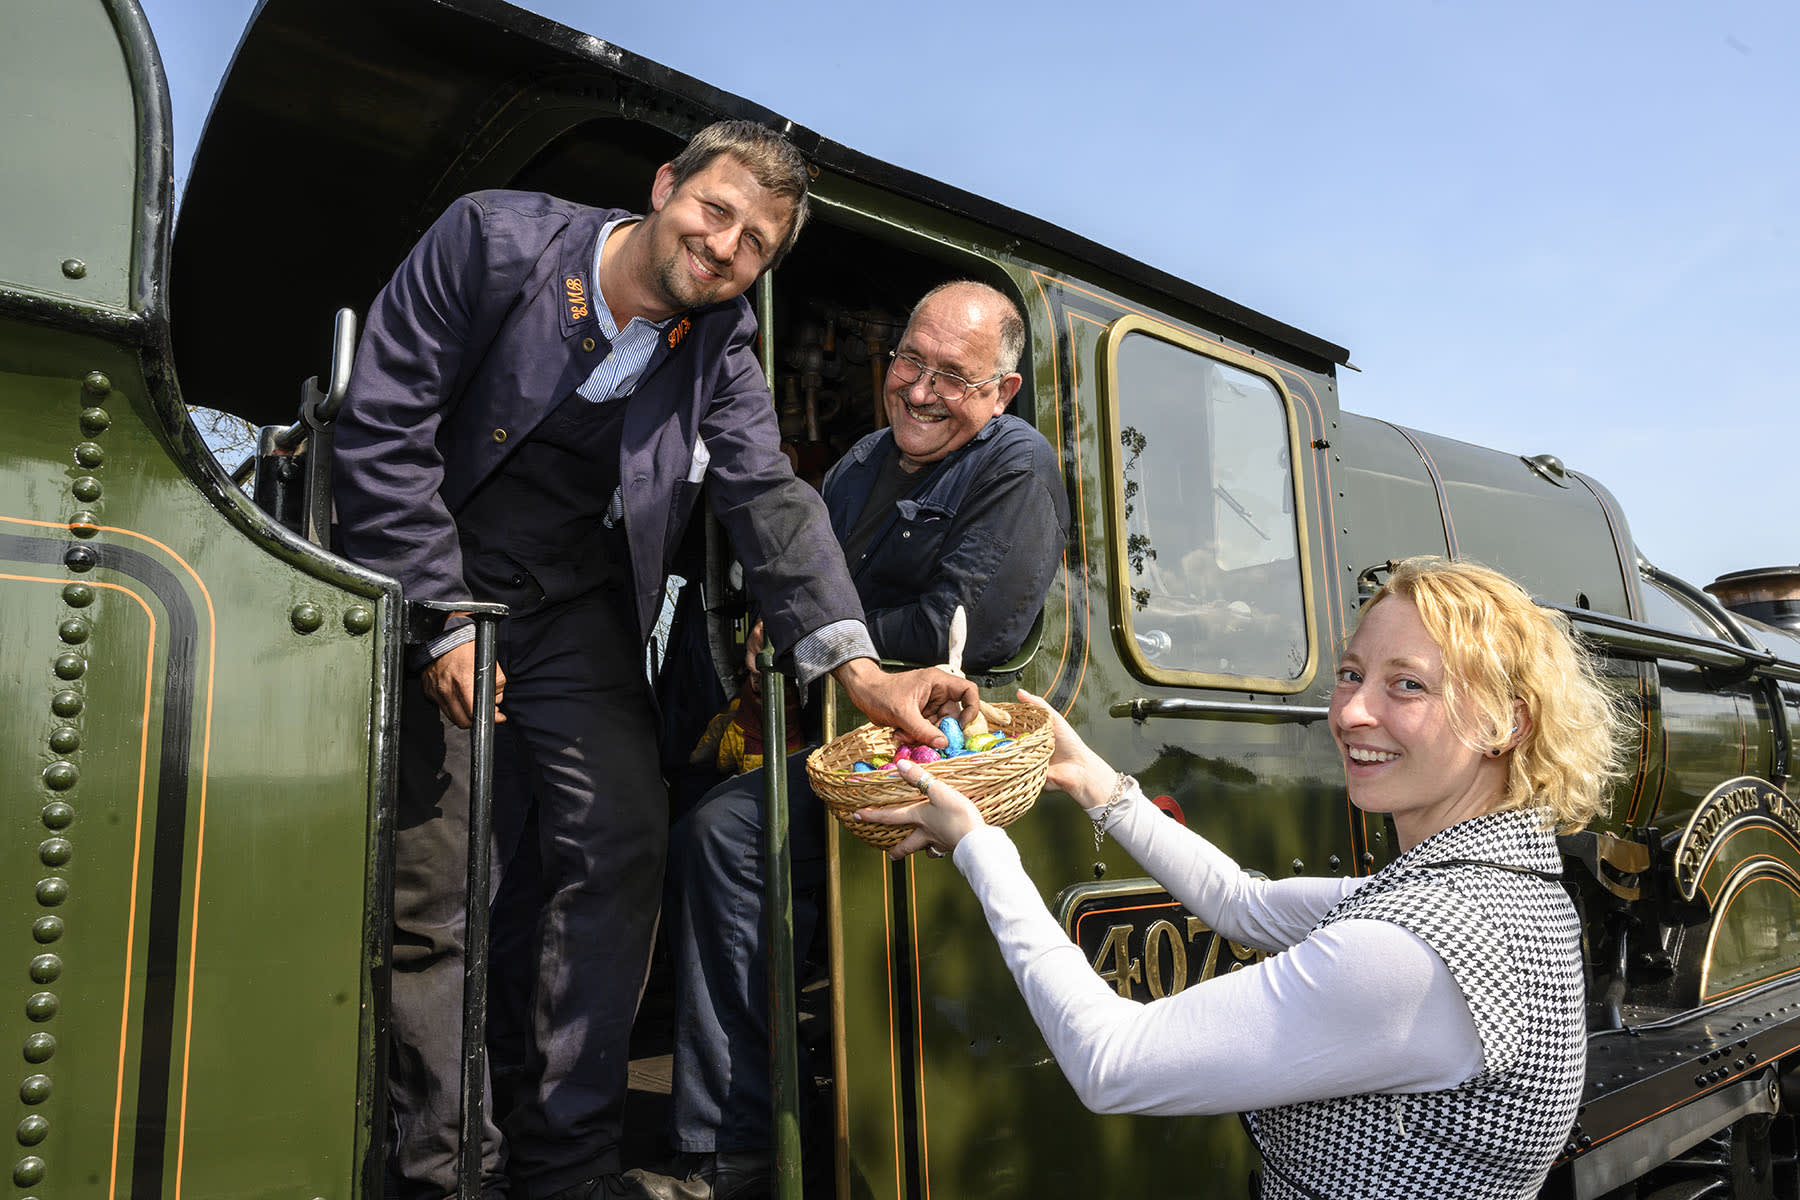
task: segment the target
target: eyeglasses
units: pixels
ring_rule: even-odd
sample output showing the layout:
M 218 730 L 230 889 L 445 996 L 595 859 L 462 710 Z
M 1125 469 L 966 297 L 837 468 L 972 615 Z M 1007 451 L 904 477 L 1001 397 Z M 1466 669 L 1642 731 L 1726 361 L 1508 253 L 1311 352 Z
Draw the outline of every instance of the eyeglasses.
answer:
M 928 389 L 939 399 L 947 403 L 955 403 L 961 400 L 970 392 L 1002 378 L 1008 373 L 1003 372 L 983 381 L 969 381 L 952 372 L 930 369 L 921 361 L 908 354 L 892 350 L 888 353 L 892 363 L 890 369 L 899 382 L 909 386 L 917 383 L 922 376 L 929 376 Z

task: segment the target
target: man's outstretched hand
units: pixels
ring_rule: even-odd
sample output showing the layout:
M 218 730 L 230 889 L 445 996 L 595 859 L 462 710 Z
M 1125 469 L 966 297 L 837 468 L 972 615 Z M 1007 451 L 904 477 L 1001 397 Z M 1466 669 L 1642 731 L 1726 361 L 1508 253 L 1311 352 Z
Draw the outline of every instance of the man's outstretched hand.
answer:
M 942 747 L 948 743 L 936 723 L 947 715 L 964 722 L 979 711 L 979 691 L 971 681 L 932 667 L 899 673 L 885 673 L 874 659 L 856 658 L 835 669 L 832 674 L 845 689 L 853 703 L 876 724 L 893 727 L 910 743 Z

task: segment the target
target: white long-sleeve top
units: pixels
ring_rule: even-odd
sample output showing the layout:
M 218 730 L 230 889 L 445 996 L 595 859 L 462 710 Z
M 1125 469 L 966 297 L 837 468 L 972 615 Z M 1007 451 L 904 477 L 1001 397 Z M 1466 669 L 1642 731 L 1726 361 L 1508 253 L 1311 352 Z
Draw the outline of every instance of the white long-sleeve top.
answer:
M 1366 1092 L 1422 1092 L 1456 1087 L 1481 1071 L 1484 1055 L 1467 1003 L 1443 962 L 1424 940 L 1396 924 L 1351 918 L 1312 933 L 1317 921 L 1364 880 L 1303 877 L 1271 881 L 1251 876 L 1204 838 L 1165 816 L 1133 784 L 1107 814 L 1107 831 L 1182 904 L 1228 938 L 1272 953 L 1265 960 L 1145 1005 L 1122 997 L 1098 975 L 1047 909 L 1005 831 L 984 827 L 962 838 L 953 858 L 976 894 L 1017 985 L 1056 1060 L 1084 1105 L 1097 1112 L 1171 1115 L 1233 1112 Z

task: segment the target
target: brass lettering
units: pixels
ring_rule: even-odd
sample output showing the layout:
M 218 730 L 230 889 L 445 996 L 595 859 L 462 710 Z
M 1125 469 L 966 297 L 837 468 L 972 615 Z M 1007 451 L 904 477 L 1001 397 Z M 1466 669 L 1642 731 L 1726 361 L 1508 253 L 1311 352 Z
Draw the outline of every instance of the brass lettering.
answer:
M 1265 952 L 1228 939 L 1221 938 L 1225 945 L 1226 952 L 1231 956 L 1232 961 L 1228 971 L 1236 971 L 1262 960 L 1267 956 Z
M 1188 969 L 1186 947 L 1174 924 L 1167 920 L 1159 920 L 1150 925 L 1145 936 L 1144 962 L 1147 975 L 1147 986 L 1153 1000 L 1180 992 L 1188 985 Z M 1161 943 L 1166 943 L 1170 960 L 1169 986 L 1165 981 L 1162 972 L 1163 949 Z
M 1205 950 L 1194 977 L 1196 981 L 1203 981 L 1212 977 L 1216 970 L 1221 938 L 1212 935 L 1213 931 L 1199 918 L 1190 914 L 1186 919 L 1187 940 L 1191 943 L 1201 934 L 1208 934 L 1205 944 Z
M 1130 936 L 1134 927 L 1128 924 L 1118 924 L 1110 927 L 1093 961 L 1092 965 L 1099 977 L 1112 984 L 1123 998 L 1131 998 L 1131 985 L 1142 978 L 1141 962 L 1130 955 Z M 1110 956 L 1112 963 L 1111 969 L 1101 969 Z
M 1705 800 L 1690 822 L 1674 864 L 1676 878 L 1686 894 L 1691 896 L 1698 884 L 1698 878 L 1719 838 L 1742 818 L 1763 816 L 1781 825 L 1792 834 L 1800 837 L 1800 810 L 1778 789 L 1759 780 L 1716 791 Z

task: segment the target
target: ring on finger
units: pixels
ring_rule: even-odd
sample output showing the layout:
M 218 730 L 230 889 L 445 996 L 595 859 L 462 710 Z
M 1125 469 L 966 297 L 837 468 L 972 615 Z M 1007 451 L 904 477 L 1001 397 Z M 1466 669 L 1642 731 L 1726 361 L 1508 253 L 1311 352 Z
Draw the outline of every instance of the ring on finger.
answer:
M 946 856 L 944 851 L 936 847 L 928 847 L 927 852 L 928 856 L 935 859 L 940 859 Z
M 936 779 L 928 772 L 922 769 L 917 773 L 912 782 L 922 795 L 928 795 L 929 788 Z

